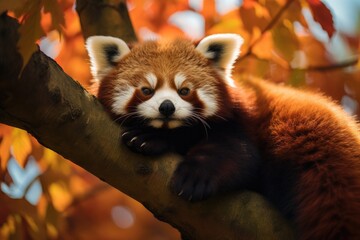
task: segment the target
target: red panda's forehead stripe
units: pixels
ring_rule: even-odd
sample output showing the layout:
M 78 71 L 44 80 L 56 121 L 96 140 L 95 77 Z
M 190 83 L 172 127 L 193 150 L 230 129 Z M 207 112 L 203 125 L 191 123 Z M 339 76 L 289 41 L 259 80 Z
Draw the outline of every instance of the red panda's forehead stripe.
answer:
M 186 76 L 180 72 L 180 73 L 175 74 L 174 81 L 175 86 L 177 89 L 181 89 L 180 88 L 186 79 Z
M 157 85 L 157 79 L 156 75 L 150 72 L 146 74 L 145 77 L 149 84 L 150 84 L 151 88 L 155 89 Z
M 181 88 L 185 81 L 187 86 L 188 87 L 192 87 L 195 85 L 188 81 L 187 82 L 186 76 L 182 73 L 181 72 L 174 74 L 176 75 L 171 74 L 168 76 L 162 76 L 165 74 L 159 74 L 157 75 L 151 72 L 149 72 L 145 74 L 145 79 L 150 86 L 151 88 L 156 89 L 165 88 L 169 87 L 175 90 L 177 90 Z

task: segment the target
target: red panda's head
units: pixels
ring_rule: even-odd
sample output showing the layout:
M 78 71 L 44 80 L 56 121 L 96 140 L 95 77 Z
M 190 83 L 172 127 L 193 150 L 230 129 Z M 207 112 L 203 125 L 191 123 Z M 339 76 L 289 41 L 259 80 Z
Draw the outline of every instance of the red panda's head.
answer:
M 94 36 L 87 39 L 86 46 L 90 56 L 92 73 L 98 90 L 97 95 L 99 99 L 105 107 L 117 120 L 122 121 L 126 119 L 138 119 L 143 123 L 156 128 L 176 128 L 182 126 L 194 124 L 210 118 L 224 117 L 224 110 L 229 103 L 226 91 L 227 85 L 231 83 L 231 72 L 232 66 L 239 53 L 242 40 L 240 36 L 233 34 L 217 34 L 205 38 L 196 46 L 188 40 L 180 39 L 169 41 L 148 41 L 134 46 L 131 50 L 123 40 L 117 38 L 101 36 Z

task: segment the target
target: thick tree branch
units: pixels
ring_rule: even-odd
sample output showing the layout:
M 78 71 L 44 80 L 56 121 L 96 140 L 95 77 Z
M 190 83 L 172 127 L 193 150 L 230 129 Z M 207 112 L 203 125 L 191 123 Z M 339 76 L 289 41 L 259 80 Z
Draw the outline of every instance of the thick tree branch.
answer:
M 119 138 L 121 130 L 107 115 L 95 97 L 86 92 L 82 86 L 65 74 L 59 66 L 52 60 L 39 51 L 34 54 L 19 78 L 22 62 L 21 57 L 16 49 L 18 23 L 14 20 L 3 14 L 0 18 L 0 122 L 22 128 L 26 130 L 37 138 L 39 142 L 62 155 L 143 204 L 158 218 L 171 224 L 180 230 L 184 237 L 190 239 L 292 239 L 292 232 L 284 219 L 261 197 L 255 193 L 247 192 L 214 198 L 210 200 L 198 203 L 189 203 L 180 199 L 169 191 L 168 184 L 179 157 L 171 154 L 155 160 L 132 153 L 119 143 Z
M 80 17 L 80 20 L 84 37 L 85 38 L 94 35 L 103 35 L 108 36 L 121 37 L 124 41 L 129 42 L 134 42 L 137 40 L 136 35 L 132 26 L 128 12 L 125 0 L 78 0 L 77 2 L 76 9 Z

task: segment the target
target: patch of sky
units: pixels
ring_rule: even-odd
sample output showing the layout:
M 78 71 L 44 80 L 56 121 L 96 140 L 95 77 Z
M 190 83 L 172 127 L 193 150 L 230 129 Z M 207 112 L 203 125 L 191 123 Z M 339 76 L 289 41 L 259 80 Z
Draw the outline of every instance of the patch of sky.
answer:
M 61 49 L 60 44 L 60 39 L 58 35 L 57 31 L 52 31 L 48 33 L 47 36 L 42 38 L 39 44 L 40 50 L 45 53 L 45 54 L 51 58 L 55 59 L 58 55 L 59 54 Z
M 357 114 L 356 113 L 358 109 L 358 102 L 349 96 L 345 95 L 344 95 L 341 100 L 341 106 L 342 104 L 344 111 L 351 115 Z
M 30 204 L 36 205 L 38 202 L 42 193 L 42 188 L 40 182 L 37 178 L 41 173 L 40 169 L 34 157 L 30 156 L 24 168 L 21 167 L 12 155 L 7 164 L 7 168 L 8 172 L 11 177 L 13 182 L 8 185 L 8 184 L 1 182 L 1 188 L 2 192 L 9 196 L 10 198 L 17 199 L 25 198 Z
M 201 12 L 203 8 L 204 1 L 200 0 L 189 0 L 189 5 L 194 11 L 189 10 L 187 11 L 180 11 L 175 13 L 169 18 L 169 22 L 174 25 L 178 27 L 185 32 L 187 36 L 193 39 L 199 39 L 205 37 L 205 24 L 203 16 L 196 12 Z M 243 0 L 216 0 L 216 9 L 219 14 L 225 14 L 230 11 L 240 6 Z
M 198 39 L 204 37 L 205 33 L 205 24 L 204 19 L 202 15 L 193 11 L 188 10 L 186 11 L 181 11 L 177 12 L 170 16 L 169 20 L 169 24 L 170 23 L 178 27 L 185 32 L 187 36 L 194 39 Z
M 333 18 L 335 27 L 339 32 L 336 32 L 330 40 L 328 35 L 321 27 L 319 23 L 315 22 L 309 9 L 303 9 L 303 14 L 309 25 L 309 28 L 316 38 L 320 41 L 324 43 L 330 55 L 336 62 L 340 62 L 349 60 L 353 58 L 355 53 L 351 50 L 343 38 L 339 33 L 342 32 L 351 35 L 358 35 L 360 32 L 359 26 L 360 24 L 360 1 L 356 0 L 346 0 L 338 1 L 328 0 L 324 0 L 325 5 L 328 7 L 333 15 Z

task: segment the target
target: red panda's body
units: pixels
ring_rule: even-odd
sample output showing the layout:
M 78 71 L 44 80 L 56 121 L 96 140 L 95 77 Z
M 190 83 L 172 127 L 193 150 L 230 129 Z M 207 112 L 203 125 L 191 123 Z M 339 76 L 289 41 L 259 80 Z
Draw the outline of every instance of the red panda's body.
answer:
M 299 239 L 360 239 L 360 133 L 356 122 L 331 101 L 321 96 L 267 83 L 261 80 L 240 80 L 237 86 L 232 85 L 230 77 L 231 66 L 237 55 L 241 41 L 236 35 L 213 35 L 203 40 L 196 48 L 185 39 L 167 43 L 147 42 L 134 47 L 131 51 L 121 40 L 103 37 L 95 37 L 88 42 L 88 49 L 91 57 L 93 75 L 98 81 L 98 96 L 107 111 L 126 128 L 122 137 L 125 144 L 134 151 L 146 154 L 159 154 L 169 151 L 176 151 L 184 156 L 184 161 L 180 163 L 172 179 L 172 190 L 181 197 L 194 201 L 203 199 L 219 192 L 234 190 L 249 189 L 259 192 L 269 199 L 280 211 L 294 223 Z
M 353 119 L 345 114 L 339 106 L 320 96 L 262 82 L 257 81 L 251 83 L 249 91 L 253 91 L 256 96 L 256 106 L 257 112 L 248 124 L 253 126 L 255 139 L 265 165 L 269 165 L 262 174 L 264 181 L 262 193 L 279 207 L 289 217 L 294 218 L 301 239 L 360 239 L 360 143 L 359 130 Z

